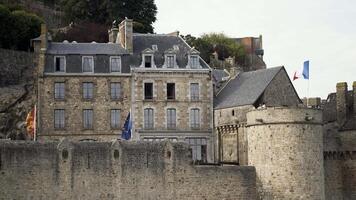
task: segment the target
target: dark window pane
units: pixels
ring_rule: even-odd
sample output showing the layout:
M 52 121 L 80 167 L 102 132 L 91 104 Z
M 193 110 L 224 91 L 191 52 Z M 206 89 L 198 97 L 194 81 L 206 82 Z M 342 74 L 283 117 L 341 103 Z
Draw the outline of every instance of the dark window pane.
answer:
M 145 68 L 151 68 L 152 66 L 152 56 L 146 56 L 144 57 L 145 61 Z
M 144 86 L 144 98 L 147 99 L 153 99 L 153 83 L 145 83 Z
M 167 83 L 167 99 L 171 99 L 171 100 L 175 99 L 175 84 L 173 83 Z

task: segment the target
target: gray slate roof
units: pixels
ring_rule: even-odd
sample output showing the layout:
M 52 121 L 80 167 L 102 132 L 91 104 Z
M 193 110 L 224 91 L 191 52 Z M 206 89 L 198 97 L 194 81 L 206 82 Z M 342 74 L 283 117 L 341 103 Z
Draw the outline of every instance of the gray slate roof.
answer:
M 70 54 L 93 55 L 119 55 L 128 54 L 127 50 L 123 48 L 118 44 L 108 43 L 56 43 L 52 42 L 54 43 L 49 43 L 48 52 L 46 53 L 51 54 L 61 55 Z
M 248 72 L 243 72 L 239 74 L 235 79 L 231 79 L 225 86 L 217 95 L 214 100 L 214 108 L 219 109 L 239 106 L 248 105 L 253 105 L 258 99 L 273 79 L 283 67 L 276 67 L 254 71 Z
M 212 72 L 213 78 L 214 78 L 216 82 L 218 82 L 222 81 L 223 77 L 225 77 L 229 76 L 228 72 L 227 74 L 225 70 L 217 69 L 213 69 Z
M 164 52 L 170 49 L 173 49 L 173 45 L 177 45 L 179 49 L 176 54 L 176 58 L 179 68 L 186 68 L 188 60 L 188 51 L 192 48 L 180 37 L 163 34 L 145 34 L 133 33 L 133 55 L 126 59 L 121 60 L 132 66 L 137 67 L 141 65 L 142 59 L 142 51 L 148 48 L 152 49 L 152 45 L 157 45 L 158 49 L 154 54 L 154 61 L 157 68 L 161 68 L 164 63 Z M 209 68 L 207 64 L 204 63 L 202 59 L 200 59 L 200 63 L 203 68 Z

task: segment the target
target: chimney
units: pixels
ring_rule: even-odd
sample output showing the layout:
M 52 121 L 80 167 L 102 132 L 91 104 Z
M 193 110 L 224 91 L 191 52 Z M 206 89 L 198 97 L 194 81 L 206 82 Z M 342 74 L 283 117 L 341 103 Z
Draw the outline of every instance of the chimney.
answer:
M 356 117 L 356 81 L 354 81 L 353 84 L 353 113 Z
M 108 29 L 109 41 L 109 42 L 114 43 L 116 43 L 118 34 L 119 34 L 119 29 L 115 26 L 113 26 L 109 31 Z
M 127 18 L 121 22 L 119 26 L 119 36 L 117 39 L 123 48 L 127 49 L 131 54 L 133 50 L 133 43 L 132 39 L 133 35 L 133 20 L 131 19 L 127 19 Z
M 231 79 L 235 79 L 236 78 L 238 74 L 242 72 L 241 68 L 232 66 L 229 70 L 229 78 Z
M 345 121 L 347 116 L 347 83 L 345 82 L 338 82 L 336 86 L 336 109 L 337 113 L 336 114 L 339 127 L 341 127 Z
M 44 52 L 42 53 L 46 52 L 48 45 L 48 30 L 46 24 L 41 24 L 41 34 L 40 39 L 41 37 L 41 43 L 40 47 L 41 52 Z

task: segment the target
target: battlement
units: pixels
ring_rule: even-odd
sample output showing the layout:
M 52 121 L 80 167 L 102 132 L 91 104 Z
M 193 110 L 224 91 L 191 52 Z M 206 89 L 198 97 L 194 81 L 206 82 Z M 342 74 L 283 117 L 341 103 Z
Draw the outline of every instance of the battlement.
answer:
M 200 166 L 193 165 L 188 146 L 182 143 L 158 142 L 70 142 L 66 141 L 58 142 L 24 142 L 0 141 L 0 172 L 1 176 L 0 183 L 0 196 L 5 199 L 194 199 L 256 199 L 255 187 L 256 181 L 254 167 L 204 165 Z M 17 192 L 20 187 L 22 192 Z

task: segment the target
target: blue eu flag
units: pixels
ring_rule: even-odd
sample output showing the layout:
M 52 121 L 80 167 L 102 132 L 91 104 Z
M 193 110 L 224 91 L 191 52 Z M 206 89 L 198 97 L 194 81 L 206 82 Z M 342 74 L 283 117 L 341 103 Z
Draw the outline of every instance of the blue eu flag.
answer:
M 130 112 L 129 112 L 124 124 L 124 126 L 122 131 L 122 135 L 121 137 L 126 140 L 129 140 L 131 137 L 132 121 L 130 116 Z

